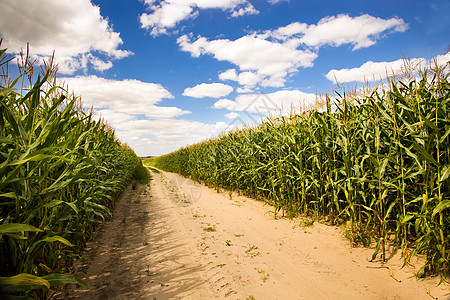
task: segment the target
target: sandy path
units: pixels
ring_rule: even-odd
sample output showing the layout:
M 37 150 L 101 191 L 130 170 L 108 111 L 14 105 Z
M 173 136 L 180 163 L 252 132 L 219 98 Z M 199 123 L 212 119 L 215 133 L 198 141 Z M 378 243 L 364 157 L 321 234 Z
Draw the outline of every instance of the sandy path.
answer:
M 360 248 L 351 248 L 346 240 L 342 238 L 340 229 L 316 223 L 312 226 L 302 227 L 299 220 L 275 219 L 267 212 L 270 208 L 257 201 L 225 192 L 221 193 L 173 174 L 162 172 L 153 176 L 150 192 L 139 191 L 128 189 L 117 203 L 114 219 L 98 233 L 85 256 L 85 263 L 79 262 L 75 264 L 76 274 L 91 286 L 90 290 L 75 288 L 67 290 L 58 297 L 78 299 L 212 299 L 216 298 L 237 299 L 269 299 L 431 299 L 426 290 L 440 299 L 450 299 L 450 285 L 444 283 L 437 288 L 438 279 L 415 280 L 412 267 L 401 268 L 401 261 L 398 255 L 392 255 L 386 264 L 401 283 L 390 276 L 390 271 L 379 262 L 368 262 L 373 250 Z

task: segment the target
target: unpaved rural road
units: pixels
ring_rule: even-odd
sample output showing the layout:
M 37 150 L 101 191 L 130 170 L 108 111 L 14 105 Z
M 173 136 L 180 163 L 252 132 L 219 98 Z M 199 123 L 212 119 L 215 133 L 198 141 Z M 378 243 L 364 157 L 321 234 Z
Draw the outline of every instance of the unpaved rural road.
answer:
M 428 293 L 440 299 L 450 299 L 450 284 L 437 285 L 439 279 L 416 280 L 411 265 L 401 269 L 401 259 L 397 254 L 390 256 L 385 266 L 378 262 L 367 262 L 374 250 L 359 248 L 352 248 L 347 240 L 343 238 L 341 228 L 315 223 L 310 227 L 299 219 L 275 219 L 268 212 L 270 207 L 251 199 L 224 191 L 219 193 L 211 189 L 174 174 L 162 172 L 154 173 L 150 187 L 128 188 L 117 202 L 114 217 L 109 223 L 101 227 L 83 255 L 84 259 L 74 262 L 75 274 L 89 285 L 90 289 L 72 286 L 55 295 L 55 299 L 321 299 L 433 299 Z

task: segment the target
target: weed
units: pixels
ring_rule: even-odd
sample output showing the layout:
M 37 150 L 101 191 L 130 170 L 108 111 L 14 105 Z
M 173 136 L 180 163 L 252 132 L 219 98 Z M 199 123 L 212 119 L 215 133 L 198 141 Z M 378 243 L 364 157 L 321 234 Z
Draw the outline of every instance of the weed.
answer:
M 196 213 L 191 216 L 194 218 L 202 218 L 207 216 L 205 215 L 200 215 Z
M 268 280 L 269 276 L 268 272 L 266 275 L 265 270 L 257 268 L 254 269 L 257 271 L 260 275 L 261 273 L 261 278 L 264 283 Z
M 204 228 L 203 227 L 203 231 L 210 232 L 216 232 L 216 230 L 215 225 L 211 226 L 209 225 L 211 224 L 206 224 L 209 226 Z
M 309 227 L 313 226 L 314 222 L 315 222 L 313 218 L 302 217 L 301 219 L 300 217 L 299 226 L 303 229 L 307 228 L 305 227 Z
M 249 245 L 249 247 L 245 252 L 248 257 L 253 258 L 261 254 L 258 250 L 258 247 L 254 245 Z

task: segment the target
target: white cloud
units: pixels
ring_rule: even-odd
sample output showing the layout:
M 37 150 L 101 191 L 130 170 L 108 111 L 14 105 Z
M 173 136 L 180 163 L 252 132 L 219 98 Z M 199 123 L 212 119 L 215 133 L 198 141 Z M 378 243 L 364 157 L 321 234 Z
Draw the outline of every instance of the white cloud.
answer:
M 236 92 L 240 94 L 248 93 L 252 93 L 253 91 L 252 89 L 248 88 L 240 88 L 240 87 L 236 89 Z
M 442 66 L 446 65 L 448 69 L 449 67 L 450 69 L 450 51 L 445 54 L 436 56 L 436 60 L 437 64 Z M 431 65 L 433 65 L 433 62 L 431 62 Z
M 367 14 L 356 17 L 352 17 L 346 14 L 342 14 L 335 16 L 331 16 L 323 18 L 316 24 L 309 25 L 304 23 L 295 22 L 274 31 L 266 31 L 263 36 L 270 36 L 277 39 L 286 40 L 290 40 L 295 43 L 318 48 L 325 45 L 330 45 L 336 47 L 346 44 L 353 44 L 353 50 L 368 47 L 374 45 L 379 38 L 381 38 L 383 33 L 396 32 L 403 32 L 408 29 L 408 25 L 400 18 L 383 19 L 371 16 Z
M 268 0 L 269 3 L 273 5 L 278 3 L 281 2 L 288 2 L 291 0 Z
M 233 87 L 222 83 L 202 83 L 190 88 L 186 88 L 183 93 L 184 96 L 188 96 L 196 98 L 202 98 L 207 97 L 218 98 L 226 96 L 233 91 Z
M 229 110 L 233 110 L 234 105 L 235 107 L 235 102 L 231 100 L 227 99 L 221 99 L 217 101 L 216 101 L 212 107 L 212 108 L 217 109 L 221 109 L 225 108 Z
M 219 79 L 224 80 L 229 80 L 238 82 L 241 85 L 248 87 L 253 87 L 261 81 L 262 77 L 255 72 L 248 71 L 237 74 L 236 70 L 234 69 L 230 69 L 226 71 L 219 74 Z
M 145 120 L 134 118 L 133 119 L 115 124 L 113 124 L 117 135 L 120 140 L 128 143 L 135 151 L 139 155 L 160 155 L 177 150 L 183 146 L 192 144 L 220 134 L 225 129 L 226 124 L 222 122 L 218 122 L 214 124 L 208 124 L 200 122 L 177 119 L 167 119 Z
M 240 115 L 239 114 L 234 112 L 230 112 L 230 113 L 224 115 L 226 118 L 231 119 L 236 119 L 240 117 Z
M 104 71 L 111 68 L 113 65 L 111 61 L 105 62 L 94 56 L 90 54 L 89 55 L 90 63 L 92 64 L 95 70 L 100 71 Z
M 96 119 L 101 119 L 105 120 L 108 124 L 113 125 L 121 124 L 125 122 L 133 120 L 135 118 L 133 115 L 126 113 L 112 110 L 108 109 L 101 109 L 103 110 L 98 110 L 94 111 L 94 115 L 98 118 Z
M 158 105 L 162 100 L 173 98 L 172 94 L 159 84 L 143 82 L 136 80 L 112 80 L 91 76 L 83 77 L 68 77 L 60 79 L 69 87 L 69 91 L 74 90 L 76 95 L 80 95 L 84 106 L 88 108 L 93 106 L 96 111 L 96 119 L 102 118 L 114 128 L 118 138 L 132 147 L 138 155 L 144 156 L 149 155 L 161 155 L 178 149 L 183 146 L 189 145 L 217 135 L 223 131 L 226 125 L 223 121 L 211 124 L 174 118 L 190 112 L 182 110 L 176 107 L 163 107 Z
M 346 68 L 337 70 L 335 69 L 330 70 L 326 75 L 327 79 L 335 83 L 344 83 L 358 81 L 358 82 L 377 81 L 381 81 L 389 77 L 401 74 L 412 68 L 416 71 L 426 67 L 434 68 L 436 63 L 441 66 L 447 65 L 449 68 L 450 56 L 450 51 L 445 54 L 436 56 L 436 57 L 427 61 L 425 58 L 414 58 L 406 60 L 400 59 L 388 62 L 376 62 L 368 61 L 358 67 L 348 69 Z
M 4 40 L 2 46 L 7 47 L 9 53 L 19 53 L 21 48 L 25 48 L 29 41 L 31 53 L 35 56 L 47 58 L 51 56 L 56 49 L 55 62 L 60 64 L 60 73 L 69 74 L 86 67 L 90 64 L 97 70 L 101 71 L 110 68 L 112 64 L 111 60 L 123 58 L 132 54 L 130 51 L 120 50 L 119 47 L 123 42 L 118 32 L 114 32 L 107 19 L 101 17 L 99 7 L 95 6 L 88 0 L 48 0 L 44 1 L 28 0 L 1 0 L 0 5 L 0 35 Z M 97 52 L 106 58 L 106 62 L 94 55 L 93 51 Z
M 238 17 L 246 15 L 256 14 L 260 13 L 251 5 L 249 5 L 242 8 L 237 9 L 239 10 L 234 10 L 231 15 L 233 17 Z
M 229 69 L 223 72 L 218 75 L 219 79 L 223 80 L 223 81 L 227 80 L 238 81 L 238 76 L 236 70 L 237 69 Z
M 79 76 L 77 77 L 69 77 L 61 78 L 61 81 L 68 85 L 69 89 L 75 91 L 75 94 L 81 96 L 84 106 L 89 107 L 93 106 L 96 109 L 106 108 L 112 111 L 117 112 L 131 114 L 141 114 L 153 118 L 159 118 L 164 117 L 169 118 L 191 113 L 188 111 L 184 111 L 176 107 L 167 107 L 155 106 L 164 99 L 170 99 L 174 96 L 162 86 L 158 84 L 144 82 L 132 79 L 123 80 L 119 81 L 102 78 L 95 76 Z
M 292 106 L 296 109 L 302 109 L 314 105 L 316 100 L 316 95 L 302 92 L 298 90 L 283 90 L 272 93 L 266 94 L 242 94 L 237 96 L 235 101 L 227 99 L 221 99 L 214 103 L 212 108 L 219 109 L 226 109 L 232 111 L 242 111 L 254 113 L 279 112 L 289 113 Z
M 239 71 L 232 69 L 227 70 L 219 74 L 220 80 L 232 80 L 247 88 L 259 85 L 266 87 L 283 87 L 288 77 L 302 68 L 312 67 L 315 60 L 318 56 L 318 49 L 325 45 L 336 47 L 346 44 L 353 45 L 353 50 L 371 46 L 385 34 L 392 32 L 403 32 L 408 28 L 407 24 L 400 18 L 383 19 L 367 15 L 363 15 L 356 17 L 343 14 L 335 16 L 322 18 L 318 23 L 309 25 L 304 23 L 295 22 L 275 30 L 249 34 L 235 40 L 223 39 L 210 40 L 201 36 L 195 38 L 191 35 L 182 35 L 176 40 L 181 50 L 190 53 L 194 58 L 203 55 L 211 55 L 219 61 L 227 61 L 239 67 Z
M 151 35 L 156 36 L 167 33 L 167 30 L 176 27 L 179 22 L 191 18 L 195 18 L 199 15 L 199 10 L 208 9 L 216 9 L 227 10 L 231 12 L 231 17 L 237 17 L 250 14 L 256 14 L 259 12 L 246 0 L 166 0 L 160 1 L 156 4 L 154 0 L 144 0 L 152 12 L 150 13 L 143 13 L 140 17 L 141 27 L 147 29 L 151 29 Z
M 405 62 L 402 58 L 398 60 L 389 62 L 375 62 L 369 61 L 358 67 L 353 68 L 349 69 L 331 70 L 326 74 L 326 78 L 331 81 L 335 83 L 344 83 L 356 81 L 360 82 L 375 81 L 380 81 L 385 79 L 388 77 L 401 73 L 405 66 Z M 412 65 L 424 64 L 426 60 L 422 58 L 417 58 L 409 60 Z
M 252 86 L 258 83 L 264 86 L 280 87 L 284 85 L 285 77 L 294 72 L 301 67 L 311 67 L 317 54 L 307 50 L 298 50 L 288 45 L 269 41 L 253 35 L 248 35 L 233 41 L 226 39 L 222 39 L 210 41 L 203 37 L 199 37 L 194 42 L 188 35 L 182 35 L 177 41 L 182 51 L 190 52 L 193 57 L 198 57 L 205 54 L 210 54 L 220 61 L 228 61 L 238 66 L 245 73 L 234 76 L 234 72 L 229 70 L 223 73 L 221 79 L 235 80 L 244 85 Z

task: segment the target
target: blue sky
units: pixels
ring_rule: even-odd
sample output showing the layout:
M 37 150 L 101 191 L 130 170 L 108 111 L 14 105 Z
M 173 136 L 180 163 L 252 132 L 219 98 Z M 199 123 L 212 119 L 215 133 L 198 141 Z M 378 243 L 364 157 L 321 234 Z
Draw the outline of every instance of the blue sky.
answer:
M 59 65 L 59 78 L 80 96 L 86 107 L 93 107 L 114 128 L 119 139 L 127 143 L 140 155 L 160 155 L 219 134 L 225 130 L 242 123 L 253 124 L 272 111 L 284 111 L 293 105 L 304 108 L 314 104 L 316 96 L 331 92 L 336 86 L 335 79 L 349 86 L 361 86 L 364 80 L 384 77 L 384 74 L 400 71 L 403 56 L 426 65 L 433 56 L 442 64 L 450 60 L 450 0 L 391 0 L 387 1 L 283 0 L 90 0 L 1 0 L 0 5 L 0 35 L 3 39 L 2 48 L 7 47 L 10 55 L 15 55 L 29 41 L 32 55 L 40 59 L 48 58 L 54 49 L 56 61 Z

